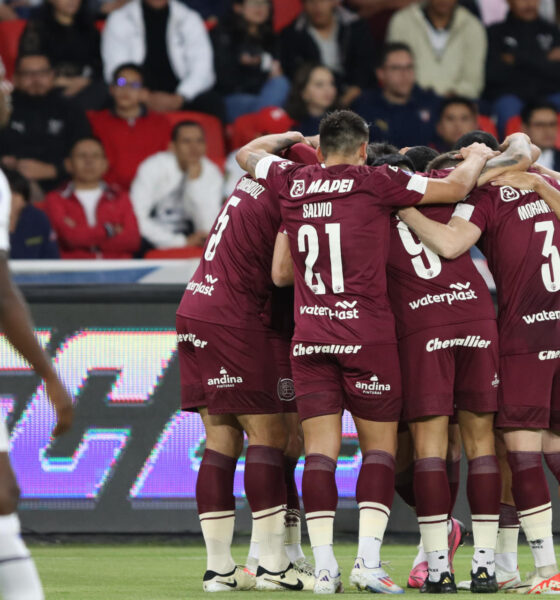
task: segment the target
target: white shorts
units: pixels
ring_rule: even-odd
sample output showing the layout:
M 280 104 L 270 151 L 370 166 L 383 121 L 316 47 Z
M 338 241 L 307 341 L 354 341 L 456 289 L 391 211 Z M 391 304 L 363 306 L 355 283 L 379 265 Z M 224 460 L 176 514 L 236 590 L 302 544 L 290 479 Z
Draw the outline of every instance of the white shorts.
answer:
M 8 430 L 6 424 L 4 420 L 0 420 L 0 452 L 8 452 L 9 450 L 10 438 Z

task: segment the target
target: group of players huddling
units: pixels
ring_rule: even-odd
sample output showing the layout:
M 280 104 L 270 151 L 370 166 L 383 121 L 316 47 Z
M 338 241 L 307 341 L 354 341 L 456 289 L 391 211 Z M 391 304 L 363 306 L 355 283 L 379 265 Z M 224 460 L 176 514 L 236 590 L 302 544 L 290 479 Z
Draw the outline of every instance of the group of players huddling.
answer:
M 324 594 L 342 592 L 341 575 L 333 549 L 333 522 L 338 498 L 335 473 L 341 442 L 342 410 L 350 411 L 357 429 L 362 459 L 356 490 L 359 518 L 358 552 L 349 580 L 352 586 L 375 593 L 403 593 L 382 568 L 380 552 L 395 489 L 417 513 L 422 542 L 407 584 L 429 593 L 453 593 L 463 586 L 476 594 L 508 589 L 521 593 L 560 593 L 560 577 L 553 546 L 550 494 L 542 465 L 542 456 L 560 481 L 560 230 L 560 175 L 530 168 L 539 153 L 524 134 L 515 134 L 501 144 L 484 132 L 471 132 L 458 142 L 456 152 L 434 157 L 428 148 L 395 149 L 383 144 L 368 145 L 368 125 L 351 111 L 335 111 L 322 120 L 318 142 L 293 132 L 259 138 L 238 151 L 238 163 L 246 170 L 217 219 L 206 244 L 203 259 L 185 291 L 177 316 L 183 410 L 198 410 L 206 428 L 206 446 L 198 475 L 196 498 L 208 559 L 202 587 L 207 591 L 308 589 Z M 451 561 L 461 538 L 461 525 L 451 517 L 458 486 L 459 428 L 468 462 L 467 493 L 471 511 L 474 549 L 470 582 L 455 583 Z M 235 509 L 233 481 L 245 431 L 248 439 L 244 476 L 246 496 L 253 515 L 253 532 L 246 567 L 237 567 L 231 556 Z M 303 448 L 305 452 L 302 495 L 315 566 L 310 565 L 301 551 L 299 499 L 293 473 Z M 498 323 L 489 290 L 470 259 L 469 248 L 479 241 L 497 285 Z M 535 574 L 522 583 L 517 566 L 517 537 L 521 523 L 535 560 Z M 293 301 L 287 286 L 294 285 Z

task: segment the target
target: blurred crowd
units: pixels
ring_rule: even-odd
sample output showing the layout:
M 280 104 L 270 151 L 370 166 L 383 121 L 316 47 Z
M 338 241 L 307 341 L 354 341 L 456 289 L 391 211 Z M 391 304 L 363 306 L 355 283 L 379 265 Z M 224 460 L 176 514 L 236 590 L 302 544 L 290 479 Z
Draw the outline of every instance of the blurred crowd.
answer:
M 524 129 L 542 150 L 541 163 L 560 169 L 558 114 L 560 107 L 560 5 L 551 0 L 0 0 L 0 162 L 12 187 L 11 252 L 13 258 L 150 258 L 196 255 L 205 240 L 221 204 L 239 175 L 232 151 L 259 135 L 297 128 L 306 135 L 316 135 L 321 118 L 332 108 L 352 108 L 371 123 L 371 138 L 398 146 L 429 145 L 447 152 L 464 133 L 478 127 L 500 136 Z

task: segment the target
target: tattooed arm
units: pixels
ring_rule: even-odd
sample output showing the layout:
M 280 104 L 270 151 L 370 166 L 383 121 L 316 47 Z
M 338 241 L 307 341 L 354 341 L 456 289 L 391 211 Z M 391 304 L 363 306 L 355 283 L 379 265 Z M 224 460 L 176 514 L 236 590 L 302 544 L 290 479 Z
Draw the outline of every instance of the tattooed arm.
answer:
M 540 154 L 540 150 L 532 144 L 530 138 L 526 135 L 522 133 L 516 133 L 507 137 L 500 147 L 501 154 L 489 160 L 486 164 L 477 182 L 478 187 L 482 185 L 508 171 L 526 171 L 537 158 Z
M 270 154 L 276 154 L 282 150 L 305 140 L 302 134 L 298 132 L 293 131 L 280 134 L 268 135 L 256 139 L 247 144 L 238 151 L 236 157 L 238 164 L 255 178 L 255 169 L 258 161 Z

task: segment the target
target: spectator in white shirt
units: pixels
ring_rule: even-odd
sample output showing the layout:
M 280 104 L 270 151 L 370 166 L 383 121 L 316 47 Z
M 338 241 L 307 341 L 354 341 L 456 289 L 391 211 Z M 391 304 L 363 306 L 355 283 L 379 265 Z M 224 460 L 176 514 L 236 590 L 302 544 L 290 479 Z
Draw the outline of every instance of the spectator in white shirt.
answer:
M 155 154 L 141 163 L 131 187 L 131 197 L 146 251 L 153 248 L 161 249 L 203 245 L 222 204 L 223 175 L 218 167 L 206 157 L 206 143 L 203 129 L 198 123 L 191 121 L 182 121 L 175 126 L 169 151 Z

